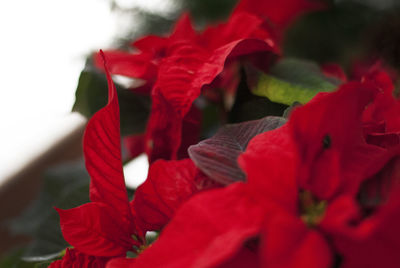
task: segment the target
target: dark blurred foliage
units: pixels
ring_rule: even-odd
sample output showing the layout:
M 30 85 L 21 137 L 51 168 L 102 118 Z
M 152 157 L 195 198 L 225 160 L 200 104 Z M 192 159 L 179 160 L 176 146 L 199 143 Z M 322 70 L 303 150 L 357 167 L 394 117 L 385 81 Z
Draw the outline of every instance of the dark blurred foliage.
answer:
M 174 23 L 183 12 L 189 12 L 194 20 L 197 28 L 204 28 L 209 23 L 220 21 L 227 18 L 238 0 L 165 0 L 173 4 L 174 8 L 171 12 L 163 13 L 159 13 L 149 12 L 139 7 L 141 6 L 125 8 L 119 5 L 117 0 L 109 0 L 112 10 L 116 13 L 126 18 L 131 16 L 135 16 L 135 21 L 140 21 L 140 24 L 132 25 L 131 29 L 127 32 L 125 36 L 117 36 L 116 45 L 121 48 L 126 48 L 131 41 L 145 34 L 164 34 L 170 32 L 171 29 Z
M 327 10 L 306 15 L 290 28 L 286 36 L 284 50 L 287 56 L 302 58 L 306 58 L 320 63 L 331 62 L 339 63 L 346 67 L 350 67 L 351 63 L 359 59 L 369 59 L 382 57 L 389 63 L 394 64 L 398 67 L 400 63 L 400 51 L 398 51 L 400 46 L 400 35 L 398 30 L 400 25 L 400 17 L 398 16 L 400 9 L 400 1 L 384 1 L 379 0 L 371 1 L 348 1 L 334 1 Z
M 395 67 L 400 67 L 400 31 L 398 31 L 400 24 L 400 1 L 396 0 L 320 0 L 327 2 L 328 9 L 304 16 L 288 29 L 284 44 L 284 51 L 286 56 L 308 59 L 321 63 L 330 62 L 336 62 L 341 64 L 345 67 L 349 67 L 354 60 L 367 57 L 382 57 Z M 114 11 L 125 16 L 135 16 L 136 20 L 142 22 L 138 25 L 132 25 L 131 30 L 124 36 L 120 36 L 116 43 L 116 47 L 126 48 L 128 43 L 140 36 L 151 33 L 158 34 L 164 34 L 169 32 L 173 24 L 182 12 L 189 11 L 197 28 L 202 29 L 207 24 L 222 21 L 228 17 L 237 0 L 169 0 L 174 4 L 175 10 L 166 14 L 159 14 L 146 11 L 139 7 L 129 8 L 120 7 L 117 0 L 109 0 Z

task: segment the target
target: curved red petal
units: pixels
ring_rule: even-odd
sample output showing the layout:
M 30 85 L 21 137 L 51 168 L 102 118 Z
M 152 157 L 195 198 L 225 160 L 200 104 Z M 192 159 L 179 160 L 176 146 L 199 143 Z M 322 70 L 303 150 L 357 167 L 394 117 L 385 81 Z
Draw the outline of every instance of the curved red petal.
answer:
M 91 202 L 72 209 L 65 210 L 57 209 L 60 216 L 60 224 L 63 235 L 66 241 L 80 251 L 86 254 L 94 256 L 110 257 L 117 256 L 124 256 L 128 250 L 131 250 L 135 242 L 130 236 L 134 232 L 128 228 L 130 227 L 125 225 L 115 207 L 101 203 Z
M 297 212 L 297 206 L 298 190 L 296 178 L 296 174 L 299 162 L 298 156 L 295 145 L 292 140 L 289 129 L 285 124 L 280 128 L 263 133 L 258 135 L 251 140 L 245 152 L 238 159 L 239 164 L 246 174 L 249 186 L 254 188 L 255 192 L 262 193 L 266 200 L 272 201 L 286 210 L 295 213 Z
M 179 161 L 169 161 L 159 160 L 153 163 L 150 167 L 148 177 L 144 183 L 136 190 L 133 202 L 133 207 L 141 222 L 143 222 L 145 230 L 161 230 L 167 223 L 181 204 L 198 191 L 195 182 L 195 178 L 198 170 L 190 159 L 186 159 Z
M 328 243 L 318 231 L 309 229 L 299 218 L 285 213 L 281 213 L 275 215 L 267 225 L 266 231 L 264 236 L 262 252 L 263 256 L 263 267 L 276 268 L 284 268 L 288 267 L 295 268 L 327 268 L 332 267 L 332 260 L 333 254 Z
M 91 201 L 107 204 L 113 207 L 119 212 L 121 217 L 125 220 L 128 226 L 132 219 L 124 178 L 121 155 L 120 121 L 118 99 L 116 93 L 116 89 L 110 75 L 105 67 L 109 87 L 108 104 L 94 115 L 89 121 L 84 134 L 83 143 L 83 148 L 85 159 L 85 164 L 91 178 L 90 189 L 90 197 Z
M 198 268 L 207 267 L 213 267 L 233 257 L 247 239 L 254 237 L 260 232 L 264 216 L 264 209 L 258 204 L 258 200 L 251 195 L 244 184 L 236 183 L 222 189 L 206 191 L 195 196 L 188 201 L 177 211 L 175 216 L 162 232 L 158 240 L 138 257 L 135 267 L 161 267 L 165 268 L 176 267 Z

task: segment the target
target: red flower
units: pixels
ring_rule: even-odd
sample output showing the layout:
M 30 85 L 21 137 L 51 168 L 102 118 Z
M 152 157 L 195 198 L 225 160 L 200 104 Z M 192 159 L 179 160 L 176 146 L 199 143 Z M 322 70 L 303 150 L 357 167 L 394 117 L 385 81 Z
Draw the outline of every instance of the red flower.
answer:
M 362 130 L 362 114 L 367 104 L 374 99 L 377 89 L 371 84 L 353 82 L 343 86 L 336 92 L 317 95 L 310 103 L 294 111 L 287 125 L 275 130 L 258 135 L 250 142 L 245 153 L 238 160 L 247 175 L 247 183 L 236 183 L 224 188 L 200 193 L 183 204 L 161 234 L 159 240 L 141 254 L 132 267 L 216 267 L 225 265 L 239 254 L 250 251 L 255 260 L 250 258 L 247 267 L 332 267 L 336 253 L 342 256 L 350 256 L 352 251 L 344 252 L 346 249 L 343 237 L 351 241 L 358 230 L 351 225 L 360 215 L 356 199 L 361 183 L 383 168 L 392 151 L 365 143 Z M 365 228 L 371 225 L 366 220 L 358 228 Z M 398 248 L 397 244 L 386 244 L 394 250 Z M 389 216 L 394 211 L 388 208 L 385 213 Z M 371 243 L 376 242 L 374 236 L 369 236 Z M 389 219 L 378 214 L 375 217 Z M 397 255 L 391 255 L 392 261 Z
M 144 237 L 145 232 L 149 230 L 161 230 L 178 207 L 192 195 L 200 191 L 214 186 L 194 165 L 190 159 L 178 161 L 158 161 L 151 165 L 149 175 L 145 183 L 138 188 L 133 201 L 129 202 L 125 185 L 121 157 L 119 121 L 119 110 L 115 87 L 108 72 L 105 68 L 109 85 L 109 101 L 106 107 L 96 113 L 87 125 L 84 137 L 84 151 L 86 167 L 91 177 L 90 192 L 90 198 L 92 202 L 72 209 L 66 210 L 57 209 L 60 215 L 61 227 L 65 240 L 73 246 L 80 255 L 90 260 L 98 258 L 103 263 L 107 260 L 112 259 L 111 266 L 123 262 L 128 251 L 138 252 L 145 242 Z M 72 262 L 77 265 L 78 258 L 73 258 L 68 253 L 59 264 Z
M 60 216 L 61 227 L 65 240 L 81 253 L 86 255 L 100 257 L 110 257 L 125 256 L 128 251 L 135 251 L 134 247 L 139 247 L 143 238 L 143 232 L 136 226 L 134 216 L 128 198 L 125 185 L 121 159 L 120 136 L 120 124 L 118 100 L 116 94 L 116 89 L 106 68 L 105 68 L 109 85 L 109 99 L 108 104 L 94 115 L 87 125 L 83 142 L 86 167 L 91 178 L 90 189 L 90 196 L 91 202 L 72 209 L 66 210 L 57 209 Z M 132 239 L 134 234 L 139 240 Z M 66 259 L 72 257 L 68 255 Z
M 203 88 L 215 81 L 217 77 L 228 80 L 232 75 L 225 76 L 224 69 L 226 64 L 229 70 L 237 70 L 237 68 L 231 68 L 234 60 L 245 56 L 256 65 L 261 68 L 266 69 L 279 52 L 278 48 L 273 36 L 264 26 L 265 19 L 246 12 L 236 12 L 227 23 L 207 28 L 202 34 L 194 31 L 188 15 L 183 15 L 176 25 L 172 34 L 166 38 L 148 36 L 132 44 L 141 51 L 137 54 L 124 53 L 112 51 L 105 54 L 112 59 L 110 63 L 112 72 L 146 80 L 148 89 L 152 86 L 151 92 L 152 98 L 152 108 L 146 131 L 145 150 L 151 162 L 157 159 L 175 159 L 185 157 L 188 145 L 198 142 L 194 139 L 198 136 L 201 118 L 197 115 L 193 116 L 197 109 L 192 103 L 199 97 Z M 231 98 L 239 80 L 235 79 L 231 84 L 225 81 L 218 81 L 219 85 L 227 86 L 227 98 Z M 190 121 L 190 129 L 184 126 Z M 137 56 L 138 61 L 134 62 Z M 193 138 L 188 140 L 188 136 Z

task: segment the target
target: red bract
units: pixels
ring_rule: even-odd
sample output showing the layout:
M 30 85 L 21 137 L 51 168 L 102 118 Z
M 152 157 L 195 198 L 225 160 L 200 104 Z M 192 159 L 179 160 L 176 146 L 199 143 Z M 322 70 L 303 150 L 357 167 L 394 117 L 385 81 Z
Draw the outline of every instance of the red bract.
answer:
M 91 256 L 108 257 L 125 256 L 128 251 L 135 251 L 134 246 L 139 247 L 141 242 L 133 239 L 133 235 L 141 239 L 143 232 L 136 227 L 126 191 L 122 166 L 120 142 L 120 124 L 118 100 L 116 94 L 116 89 L 106 68 L 109 90 L 109 100 L 107 105 L 96 113 L 89 122 L 86 128 L 83 144 L 86 167 L 91 178 L 89 195 L 92 202 L 72 209 L 66 210 L 57 209 L 60 216 L 61 227 L 65 240 L 80 252 Z
M 134 199 L 132 203 L 135 211 L 142 225 L 142 230 L 161 230 L 167 224 L 181 204 L 194 194 L 204 189 L 211 188 L 207 184 L 208 178 L 202 175 L 190 159 L 176 161 L 171 161 L 159 160 L 153 163 L 150 168 L 148 177 L 144 183 L 136 190 Z
M 304 0 L 282 0 L 278 2 L 273 0 L 256 1 L 254 0 L 242 0 L 236 8 L 235 12 L 247 12 L 255 14 L 268 20 L 280 31 L 284 30 L 288 26 L 298 17 L 303 13 L 324 8 L 325 6 L 322 1 Z
M 79 268 L 83 267 L 88 268 L 104 268 L 108 260 L 108 258 L 102 258 L 91 256 L 89 256 L 80 252 L 75 249 L 71 249 L 67 248 L 65 254 L 65 255 L 62 260 L 58 260 L 51 263 L 49 267 L 50 268 Z
M 210 84 L 222 72 L 227 61 L 245 55 L 263 52 L 270 52 L 263 58 L 264 64 L 269 63 L 271 52 L 277 52 L 274 41 L 268 32 L 261 28 L 263 21 L 249 14 L 239 14 L 232 16 L 228 23 L 207 30 L 202 34 L 198 35 L 195 41 L 186 39 L 169 45 L 167 51 L 167 56 L 160 62 L 157 81 L 153 87 L 152 96 L 152 110 L 147 129 L 147 152 L 151 161 L 158 158 L 175 159 L 181 144 L 181 136 L 185 137 L 187 134 L 182 135 L 182 122 L 188 114 L 194 101 L 201 93 L 203 86 Z M 191 25 L 188 20 L 185 24 L 179 25 Z M 191 26 L 186 26 L 185 29 L 191 29 Z
M 132 44 L 141 51 L 136 54 L 125 53 L 112 51 L 105 53 L 113 59 L 110 63 L 111 69 L 116 73 L 147 80 L 146 88 L 151 86 L 152 108 L 146 131 L 145 150 L 149 157 L 150 162 L 159 159 L 174 159 L 186 157 L 187 146 L 197 142 L 198 131 L 194 133 L 199 127 L 201 118 L 197 115 L 194 121 L 192 115 L 197 108 L 192 105 L 195 99 L 199 97 L 203 88 L 215 81 L 220 85 L 227 86 L 226 92 L 227 98 L 231 100 L 238 82 L 238 78 L 232 82 L 220 81 L 232 77 L 224 72 L 225 64 L 229 70 L 238 70 L 234 62 L 244 56 L 255 65 L 265 70 L 279 53 L 279 49 L 273 36 L 265 26 L 265 19 L 244 11 L 235 13 L 228 22 L 214 27 L 210 27 L 201 33 L 195 32 L 192 26 L 188 15 L 183 15 L 170 36 L 165 38 L 153 36 L 148 36 Z M 189 133 L 184 125 L 188 122 L 192 122 Z M 133 62 L 136 56 L 139 61 Z M 206 96 L 213 96 L 209 92 Z M 192 137 L 191 141 L 188 137 Z
M 381 234 L 384 226 L 393 229 L 385 216 L 395 212 L 390 208 L 398 207 L 396 202 L 391 202 L 371 219 L 362 221 L 356 199 L 361 184 L 384 167 L 393 151 L 364 142 L 362 130 L 362 114 L 366 106 L 375 99 L 377 88 L 372 84 L 352 82 L 343 86 L 336 92 L 317 95 L 310 103 L 295 110 L 287 124 L 281 128 L 258 135 L 249 144 L 245 153 L 240 156 L 239 163 L 247 175 L 247 183 L 235 183 L 225 188 L 200 193 L 182 205 L 155 243 L 141 254 L 131 267 L 218 267 L 222 267 L 238 256 L 249 250 L 255 259 L 247 259 L 245 267 L 332 267 L 336 253 L 349 258 L 354 251 L 361 256 L 357 249 L 351 250 L 344 246 L 346 241 L 367 242 L 360 252 L 365 253 Z M 362 239 L 354 240 L 359 230 L 367 228 L 377 217 L 381 223 L 371 232 L 363 232 L 366 236 Z M 398 248 L 397 244 L 386 244 L 394 250 Z M 354 228 L 355 220 L 361 223 Z M 391 255 L 390 260 L 394 259 L 397 255 Z

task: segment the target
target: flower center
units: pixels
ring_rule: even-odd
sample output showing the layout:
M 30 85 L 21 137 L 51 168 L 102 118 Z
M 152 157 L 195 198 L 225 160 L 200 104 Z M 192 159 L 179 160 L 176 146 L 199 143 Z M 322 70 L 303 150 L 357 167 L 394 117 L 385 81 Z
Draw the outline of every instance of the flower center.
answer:
M 327 202 L 323 200 L 322 201 L 318 200 L 313 196 L 311 192 L 307 191 L 300 191 L 299 196 L 300 204 L 299 202 L 300 208 L 300 216 L 303 221 L 307 226 L 311 228 L 315 227 L 319 224 L 323 217 L 326 209 Z

